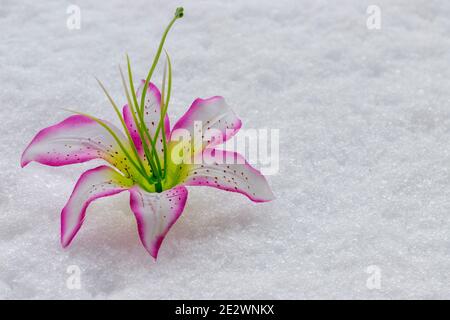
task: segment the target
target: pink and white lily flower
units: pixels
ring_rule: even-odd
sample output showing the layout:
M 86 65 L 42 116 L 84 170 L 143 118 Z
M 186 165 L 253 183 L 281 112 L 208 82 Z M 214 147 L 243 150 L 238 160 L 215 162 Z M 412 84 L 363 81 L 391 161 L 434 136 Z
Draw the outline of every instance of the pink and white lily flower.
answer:
M 108 163 L 87 171 L 82 174 L 61 214 L 61 242 L 64 248 L 69 245 L 82 225 L 88 205 L 96 199 L 114 195 L 127 190 L 130 194 L 130 206 L 135 216 L 140 239 L 146 250 L 156 259 L 162 242 L 167 233 L 183 212 L 188 194 L 187 186 L 208 186 L 243 194 L 256 203 L 273 200 L 273 194 L 264 176 L 249 164 L 238 153 L 216 149 L 218 143 L 227 141 L 240 129 L 241 123 L 222 97 L 217 96 L 206 99 L 196 99 L 171 130 L 167 112 L 171 91 L 171 64 L 168 55 L 161 92 L 150 80 L 160 55 L 167 33 L 175 21 L 183 16 L 183 9 L 179 7 L 165 32 L 149 74 L 135 92 L 130 64 L 128 59 L 129 90 L 121 71 L 122 80 L 128 102 L 120 112 L 105 88 L 100 84 L 122 123 L 124 132 L 111 123 L 86 114 L 79 113 L 40 131 L 24 151 L 21 161 L 22 168 L 33 161 L 50 166 L 60 166 L 84 162 L 94 159 L 102 159 Z M 180 132 L 194 135 L 200 122 L 203 133 L 214 132 L 213 138 L 204 140 L 197 146 L 192 147 L 192 141 L 179 141 Z M 166 71 L 168 71 L 168 86 L 166 91 Z

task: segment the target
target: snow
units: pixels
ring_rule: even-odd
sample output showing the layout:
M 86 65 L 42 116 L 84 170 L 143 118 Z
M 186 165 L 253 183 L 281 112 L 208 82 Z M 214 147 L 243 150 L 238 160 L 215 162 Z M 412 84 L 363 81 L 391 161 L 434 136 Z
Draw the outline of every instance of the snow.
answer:
M 0 150 L 0 297 L 8 299 L 75 299 L 86 298 L 213 299 L 408 298 L 450 298 L 449 284 L 450 254 L 450 73 L 449 60 L 450 2 L 442 0 L 426 1 L 305 0 L 279 1 L 135 1 L 131 4 L 116 0 L 105 3 L 84 0 L 62 1 L 1 0 L 0 13 L 0 102 Z M 153 261 L 140 244 L 126 193 L 96 201 L 89 209 L 86 222 L 69 249 L 62 250 L 59 241 L 59 215 L 79 175 L 98 162 L 55 168 L 32 164 L 22 170 L 19 165 L 21 152 L 40 129 L 60 121 L 68 115 L 62 108 L 78 109 L 114 121 L 114 115 L 93 77 L 100 77 L 117 100 L 124 101 L 117 66 L 128 52 L 136 75 L 145 76 L 163 29 L 179 4 L 185 7 L 185 17 L 175 25 L 167 44 L 174 67 L 174 84 L 170 111 L 172 124 L 196 97 L 224 96 L 248 128 L 280 129 L 280 172 L 267 177 L 278 199 L 268 204 L 253 204 L 241 195 L 205 188 L 191 188 L 185 212 L 164 241 L 157 263 Z M 81 30 L 68 30 L 66 8 L 73 3 L 81 8 Z M 374 3 L 381 8 L 381 30 L 368 30 L 366 8 Z M 67 285 L 73 265 L 80 269 L 80 289 L 70 289 Z

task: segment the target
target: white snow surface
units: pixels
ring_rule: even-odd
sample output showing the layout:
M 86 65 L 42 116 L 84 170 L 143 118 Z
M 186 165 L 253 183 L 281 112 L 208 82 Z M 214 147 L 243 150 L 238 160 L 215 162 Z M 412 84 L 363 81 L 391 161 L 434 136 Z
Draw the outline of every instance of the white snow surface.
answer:
M 367 1 L 363 0 L 221 1 L 92 1 L 82 0 L 64 1 L 0 0 L 0 298 L 8 299 L 313 299 L 450 298 L 450 2 L 445 0 Z M 169 109 L 172 125 L 196 97 L 224 96 L 243 122 L 244 128 L 280 128 L 280 172 L 267 177 L 277 199 L 271 203 L 255 204 L 238 194 L 202 187 L 191 187 L 185 211 L 166 237 L 156 263 L 140 244 L 127 193 L 97 200 L 88 209 L 86 222 L 68 249 L 61 248 L 59 215 L 82 171 L 102 163 L 97 161 L 57 168 L 33 163 L 21 170 L 19 163 L 21 154 L 36 132 L 69 116 L 62 108 L 78 109 L 118 123 L 93 76 L 99 77 L 118 101 L 125 102 L 117 66 L 125 66 L 125 53 L 130 55 L 135 76 L 144 78 L 165 26 L 179 4 L 185 7 L 185 17 L 176 23 L 166 43 L 174 68 L 172 103 Z M 381 30 L 368 30 L 366 8 L 373 3 L 381 7 Z M 66 8 L 73 3 L 81 8 L 81 30 L 68 30 Z M 67 269 L 74 264 L 81 269 L 81 289 L 69 289 Z M 372 276 L 370 265 L 381 275 L 379 288 L 370 287 Z

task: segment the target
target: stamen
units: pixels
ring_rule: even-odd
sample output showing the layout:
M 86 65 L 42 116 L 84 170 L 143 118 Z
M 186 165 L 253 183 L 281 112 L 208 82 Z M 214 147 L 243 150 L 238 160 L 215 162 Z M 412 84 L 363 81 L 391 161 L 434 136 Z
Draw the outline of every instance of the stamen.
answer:
M 164 49 L 166 56 L 166 63 L 164 69 L 163 79 L 163 83 L 162 87 L 163 89 L 162 96 L 164 100 L 165 83 L 167 67 L 169 72 L 168 81 L 168 87 L 167 96 L 164 103 L 161 104 L 161 116 L 160 121 L 156 130 L 154 140 L 155 138 L 155 143 L 159 135 L 159 132 L 162 128 L 162 136 L 164 151 L 164 168 L 168 167 L 167 166 L 167 159 L 168 155 L 167 144 L 165 134 L 165 127 L 164 129 L 165 124 L 164 122 L 167 111 L 171 93 L 172 79 L 172 70 L 170 58 L 166 50 Z M 166 176 L 166 169 L 163 173 L 163 178 L 167 177 Z
M 164 32 L 158 48 L 157 53 L 155 57 L 152 65 L 147 76 L 145 84 L 145 87 L 147 87 L 150 80 L 158 62 L 160 57 L 161 52 L 163 48 L 164 43 L 168 33 L 175 22 L 178 19 L 182 18 L 184 15 L 184 8 L 180 7 L 176 9 L 175 15 L 174 17 L 166 28 Z M 142 96 L 141 101 L 141 113 L 144 104 L 145 98 L 145 92 Z
M 152 143 L 152 141 L 145 123 L 143 117 L 139 117 L 139 121 L 137 121 L 136 115 L 133 107 L 132 111 L 133 118 L 138 129 L 141 140 L 143 146 L 144 152 L 154 175 L 157 180 L 160 180 L 160 166 L 154 162 L 152 155 L 156 150 L 155 146 L 151 143 L 152 150 L 151 154 L 149 148 L 147 141 L 147 137 Z M 127 55 L 127 64 L 131 91 L 132 89 L 133 99 L 135 100 L 136 106 L 135 105 L 136 110 L 139 110 L 139 106 L 137 105 L 137 101 L 136 94 L 134 89 L 133 80 L 130 61 L 129 57 Z M 138 114 L 138 116 L 142 114 L 143 115 L 143 112 L 136 111 Z M 143 88 L 143 92 L 147 92 L 146 87 Z
M 139 112 L 140 123 L 145 134 L 149 140 L 152 146 L 152 156 L 155 158 L 158 171 L 156 172 L 158 180 L 161 181 L 161 177 L 162 173 L 160 162 L 155 146 L 155 142 L 150 135 L 147 127 L 143 119 L 145 98 L 146 96 L 148 86 L 151 78 L 158 62 L 162 51 L 165 40 L 169 31 L 177 19 L 183 18 L 184 12 L 184 8 L 180 7 L 176 9 L 174 17 L 166 28 L 164 32 L 161 40 L 155 57 L 144 84 L 144 89 L 141 96 L 141 101 L 140 105 Z M 163 190 L 160 182 L 158 186 L 158 184 L 154 185 L 159 193 L 159 189 Z
M 142 132 L 141 127 L 136 116 L 136 112 L 132 102 L 131 99 L 122 70 L 119 65 L 119 69 L 121 76 L 122 82 L 126 95 L 129 107 L 132 114 L 133 119 L 137 129 L 138 129 L 139 138 L 140 138 L 143 145 L 144 141 L 144 136 Z M 150 161 L 153 159 L 148 160 L 148 156 L 145 156 L 145 158 L 149 164 L 152 174 L 155 170 L 154 162 Z M 127 55 L 128 66 L 130 71 L 131 73 L 131 70 L 129 60 Z M 129 72 L 130 76 L 130 77 L 132 81 L 132 76 Z M 133 87 L 132 82 L 129 82 L 132 84 L 129 86 Z M 133 144 L 134 146 L 134 141 Z M 154 180 L 153 178 L 152 181 Z
M 130 145 L 132 149 L 137 161 L 141 168 L 143 172 L 147 173 L 146 172 L 145 168 L 139 156 L 136 148 L 131 138 L 130 133 L 129 133 L 124 120 L 117 106 L 114 101 L 109 94 L 104 86 L 99 79 L 95 78 L 113 107 L 120 121 L 127 136 Z M 147 174 L 145 176 L 147 179 Z

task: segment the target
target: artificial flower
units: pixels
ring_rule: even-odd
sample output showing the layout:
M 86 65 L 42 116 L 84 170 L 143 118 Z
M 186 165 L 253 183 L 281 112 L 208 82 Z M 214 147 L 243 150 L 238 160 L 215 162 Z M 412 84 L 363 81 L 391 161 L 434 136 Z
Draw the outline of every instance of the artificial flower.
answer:
M 102 159 L 108 163 L 87 171 L 82 174 L 61 214 L 61 242 L 64 248 L 69 245 L 82 225 L 88 205 L 98 198 L 111 196 L 127 190 L 130 194 L 130 206 L 135 216 L 140 240 L 147 251 L 156 259 L 161 244 L 167 233 L 183 212 L 188 194 L 187 186 L 208 186 L 243 194 L 256 203 L 273 200 L 273 194 L 264 176 L 250 165 L 238 153 L 216 149 L 217 145 L 230 139 L 241 128 L 241 123 L 222 97 L 218 96 L 206 99 L 196 99 L 171 130 L 167 110 L 171 96 L 172 69 L 170 59 L 167 53 L 161 92 L 150 80 L 157 64 L 168 32 L 176 20 L 183 16 L 183 8 L 178 8 L 174 17 L 165 31 L 147 77 L 135 91 L 130 63 L 127 56 L 128 84 L 120 70 L 127 101 L 121 112 L 103 85 L 99 82 L 122 124 L 124 132 L 112 124 L 93 116 L 78 112 L 57 124 L 41 130 L 24 151 L 21 161 L 22 168 L 32 161 L 51 166 L 60 166 L 84 162 L 94 159 Z M 200 144 L 191 139 L 180 141 L 180 133 L 194 137 L 197 131 L 203 132 Z

